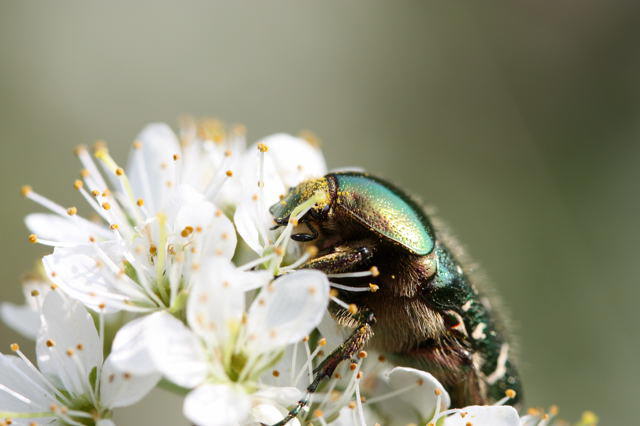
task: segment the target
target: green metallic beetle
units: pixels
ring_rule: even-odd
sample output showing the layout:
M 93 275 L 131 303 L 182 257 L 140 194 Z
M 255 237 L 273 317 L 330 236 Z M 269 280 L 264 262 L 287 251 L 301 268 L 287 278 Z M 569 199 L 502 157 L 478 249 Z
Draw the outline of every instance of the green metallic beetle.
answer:
M 341 278 L 332 278 L 337 282 L 354 286 L 367 286 L 377 291 L 340 292 L 339 298 L 358 307 L 356 315 L 331 303 L 331 314 L 340 323 L 354 328 L 354 333 L 316 368 L 314 380 L 308 388 L 309 393 L 315 392 L 322 380 L 331 376 L 340 362 L 351 358 L 366 346 L 384 353 L 397 364 L 426 370 L 433 374 L 449 391 L 454 407 L 490 403 L 502 398 L 509 388 L 517 392 L 509 403 L 516 404 L 521 396 L 521 386 L 517 372 L 509 356 L 509 344 L 499 329 L 489 306 L 471 283 L 450 250 L 436 234 L 430 221 L 420 206 L 396 187 L 380 179 L 364 173 L 344 172 L 329 174 L 322 178 L 306 181 L 294 188 L 278 203 L 269 209 L 279 227 L 284 226 L 303 204 L 310 208 L 298 222 L 310 232 L 292 234 L 291 238 L 297 241 L 314 243 L 319 250 L 318 255 L 304 264 L 303 268 L 316 269 L 332 274 L 359 271 L 372 267 L 373 276 Z M 279 425 L 283 425 L 293 418 L 307 402 L 305 397 Z

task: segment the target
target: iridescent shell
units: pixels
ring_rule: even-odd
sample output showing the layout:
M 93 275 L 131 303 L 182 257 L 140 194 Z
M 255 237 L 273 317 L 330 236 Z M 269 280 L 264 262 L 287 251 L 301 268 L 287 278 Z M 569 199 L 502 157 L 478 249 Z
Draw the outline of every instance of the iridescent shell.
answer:
M 430 222 L 419 206 L 398 188 L 380 179 L 361 173 L 331 173 L 327 178 L 334 178 L 337 183 L 337 193 L 336 208 L 341 208 L 359 222 L 384 237 L 398 243 L 417 255 L 427 255 L 433 250 L 435 243 L 434 235 Z

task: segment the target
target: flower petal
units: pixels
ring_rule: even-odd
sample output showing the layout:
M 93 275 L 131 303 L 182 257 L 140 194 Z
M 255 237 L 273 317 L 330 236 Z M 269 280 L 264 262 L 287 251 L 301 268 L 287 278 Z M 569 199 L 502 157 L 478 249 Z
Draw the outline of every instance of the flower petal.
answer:
M 66 218 L 55 214 L 39 213 L 34 213 L 26 216 L 25 221 L 26 225 L 29 230 L 40 238 L 52 241 L 78 243 L 86 243 L 90 237 L 101 239 L 112 239 L 113 235 L 109 233 L 106 228 L 78 217 L 72 218 L 73 217 Z
M 199 426 L 232 426 L 243 425 L 248 418 L 250 413 L 250 399 L 244 392 L 232 386 L 222 385 L 204 385 L 189 393 L 185 399 L 183 407 L 183 413 L 189 420 Z
M 260 204 L 259 199 L 247 198 L 238 205 L 235 211 L 233 219 L 238 233 L 249 247 L 260 256 L 266 244 L 260 234 L 267 234 L 270 223 L 270 217 L 266 208 Z
M 52 396 L 42 376 L 37 373 L 26 365 L 23 360 L 15 356 L 9 356 L 0 353 L 0 371 L 2 371 L 2 375 L 0 375 L 0 411 L 21 412 L 37 412 L 43 409 L 48 409 L 49 405 L 56 401 Z
M 235 229 L 231 220 L 224 215 L 221 210 L 209 202 L 203 201 L 186 204 L 179 209 L 174 226 L 176 234 L 180 234 L 184 230 L 189 228 L 197 230 L 196 232 L 188 235 L 187 238 L 195 238 L 199 245 L 200 254 L 201 258 L 216 257 L 223 257 L 227 259 L 231 259 L 235 251 L 237 240 Z
M 0 316 L 5 324 L 15 331 L 32 340 L 35 340 L 40 326 L 40 315 L 30 307 L 27 305 L 18 305 L 11 303 L 2 303 L 0 306 Z
M 305 394 L 298 388 L 290 386 L 269 386 L 261 389 L 252 395 L 254 401 L 261 401 L 270 404 L 275 403 L 282 407 L 292 406 Z M 283 412 L 286 414 L 287 411 Z
M 286 134 L 282 133 L 266 137 L 261 142 L 268 146 L 267 158 L 272 159 L 279 176 L 286 187 L 292 187 L 309 178 L 316 178 L 324 176 L 327 170 L 325 161 L 321 151 L 306 140 Z M 248 148 L 250 153 L 252 148 Z
M 42 311 L 42 325 L 38 334 L 36 345 L 36 350 L 39 368 L 43 373 L 68 390 L 79 395 L 85 392 L 91 370 L 102 364 L 103 351 L 98 334 L 92 317 L 82 305 L 76 301 L 62 296 L 58 291 L 52 291 L 46 296 Z
M 363 426 L 356 408 L 355 410 L 348 407 L 344 407 L 339 412 L 339 417 L 330 423 L 333 426 Z M 377 413 L 370 407 L 372 406 L 364 405 L 363 410 L 366 425 L 382 424 L 383 422 L 377 417 Z M 395 417 L 391 417 L 395 423 L 392 424 L 412 424 L 403 421 Z
M 245 309 L 245 291 L 252 287 L 266 285 L 271 275 L 263 272 L 244 272 L 237 269 L 227 260 L 220 258 L 215 258 L 201 267 L 194 277 L 194 281 L 187 307 L 187 319 L 191 328 L 207 342 L 222 344 L 228 340 L 230 331 L 238 328 Z
M 512 406 L 469 406 L 461 409 L 456 413 L 445 418 L 444 426 L 465 426 L 471 423 L 475 426 L 520 426 L 520 420 L 517 412 Z
M 149 333 L 154 335 L 157 340 L 162 340 L 162 350 L 155 350 L 152 355 L 157 368 L 173 383 L 186 388 L 192 388 L 204 382 L 208 372 L 207 356 L 200 341 L 195 333 L 177 319 L 166 313 L 162 313 L 161 321 L 154 321 L 155 330 L 148 330 Z
M 160 340 L 158 335 L 154 334 L 159 328 L 163 321 L 164 312 L 157 312 L 156 313 L 133 320 L 122 327 L 117 333 L 113 341 L 110 358 L 115 367 L 120 371 L 143 376 L 151 374 L 158 371 L 153 354 L 164 349 L 164 342 Z
M 440 412 L 446 410 L 450 404 L 450 398 L 447 392 L 441 384 L 431 374 L 424 371 L 406 367 L 396 367 L 387 373 L 387 380 L 391 388 L 397 390 L 415 386 L 416 387 L 398 397 L 403 401 L 411 405 L 419 414 L 421 420 L 429 420 L 435 411 L 437 398 L 435 393 L 437 389 L 441 394 Z
M 247 334 L 250 346 L 258 353 L 267 352 L 290 343 L 297 342 L 312 331 L 322 319 L 328 303 L 329 283 L 325 275 L 319 271 L 303 270 L 286 275 L 278 279 L 263 289 L 252 304 L 248 314 Z
M 167 182 L 175 183 L 175 162 L 172 155 L 181 153 L 177 137 L 170 127 L 164 123 L 153 123 L 146 126 L 138 136 L 137 141 L 141 144 L 134 147 L 129 158 L 127 173 L 136 196 L 145 199 L 145 203 L 151 215 L 156 213 L 164 203 L 165 197 L 171 192 L 167 190 Z
M 141 307 L 141 305 L 150 305 L 148 298 L 139 288 L 139 286 L 125 275 L 120 274 L 107 266 L 98 254 L 98 250 L 102 251 L 114 265 L 120 264 L 123 258 L 123 248 L 116 242 L 109 242 L 68 248 L 56 247 L 53 254 L 43 257 L 43 264 L 48 275 L 64 292 L 94 310 L 104 312 L 111 312 L 123 309 L 134 311 L 143 311 L 148 308 Z M 107 308 L 101 309 L 102 304 Z
M 268 424 L 266 425 L 274 424 L 282 420 L 287 415 L 287 410 L 281 407 L 277 407 L 268 403 L 261 403 L 252 407 L 251 412 L 252 419 L 257 425 Z M 287 424 L 289 426 L 301 426 L 298 418 L 290 420 Z
M 110 356 L 106 360 L 101 372 L 100 391 L 100 399 L 103 406 L 110 408 L 122 407 L 132 405 L 138 402 L 152 390 L 160 379 L 160 373 L 153 373 L 146 375 L 140 375 L 119 371 L 114 365 Z

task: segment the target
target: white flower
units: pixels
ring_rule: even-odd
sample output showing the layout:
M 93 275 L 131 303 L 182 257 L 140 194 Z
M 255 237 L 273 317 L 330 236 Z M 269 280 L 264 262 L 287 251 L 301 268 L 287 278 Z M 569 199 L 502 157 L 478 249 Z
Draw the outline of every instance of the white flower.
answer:
M 26 223 L 32 232 L 31 241 L 55 246 L 54 253 L 44 259 L 45 268 L 50 279 L 64 291 L 93 309 L 124 310 L 141 312 L 179 307 L 182 291 L 188 289 L 191 271 L 202 262 L 214 257 L 231 258 L 235 252 L 236 234 L 232 223 L 214 201 L 227 205 L 229 199 L 223 199 L 220 191 L 233 177 L 232 165 L 233 149 L 244 149 L 244 135 L 233 131 L 226 138 L 211 140 L 185 136 L 181 145 L 169 127 L 163 124 L 152 124 L 143 130 L 134 144 L 126 172 L 115 163 L 104 145 L 97 146 L 95 155 L 105 171 L 104 178 L 85 147 L 80 147 L 76 151 L 84 167 L 81 179 L 73 185 L 102 219 L 102 223 L 95 223 L 78 216 L 76 207 L 63 208 L 27 187 L 23 188 L 24 195 L 51 210 L 53 214 L 34 214 L 27 216 Z M 242 158 L 243 151 L 234 155 Z
M 78 425 L 110 418 L 112 409 L 136 403 L 154 387 L 160 377 L 156 374 L 144 375 L 115 372 L 110 357 L 103 361 L 103 335 L 98 331 L 91 316 L 82 305 L 71 299 L 65 298 L 57 291 L 51 291 L 45 298 L 41 313 L 42 321 L 36 343 L 37 367 L 28 360 L 15 343 L 11 348 L 18 356 L 0 354 L 0 417 L 13 419 L 13 424 L 45 423 Z
M 275 135 L 245 151 L 244 132 L 236 130 L 226 135 L 216 123 L 198 127 L 190 125 L 183 129 L 181 143 L 166 124 L 152 124 L 143 130 L 134 144 L 127 169 L 119 167 L 103 144 L 97 146 L 95 154 L 105 171 L 103 175 L 85 147 L 75 150 L 84 167 L 81 180 L 76 181 L 74 186 L 103 221 L 94 223 L 77 215 L 77 207 L 65 208 L 37 193 L 30 187 L 24 187 L 22 194 L 54 212 L 50 214 L 37 213 L 27 216 L 26 223 L 32 233 L 29 240 L 56 247 L 53 253 L 44 259 L 47 275 L 64 291 L 93 309 L 120 310 L 143 312 L 166 309 L 179 310 L 191 283 L 192 271 L 216 256 L 229 259 L 236 254 L 236 231 L 223 210 L 231 211 L 239 203 L 236 216 L 240 232 L 249 246 L 255 249 L 255 233 L 266 235 L 271 224 L 267 209 L 288 186 L 295 185 L 305 178 L 322 176 L 326 168 L 320 151 L 304 140 L 285 135 Z M 262 240 L 262 249 L 273 241 Z M 280 240 L 286 246 L 287 238 Z
M 198 425 L 237 425 L 249 421 L 251 409 L 260 413 L 279 411 L 285 415 L 286 411 L 274 395 L 285 394 L 286 404 L 296 400 L 300 393 L 294 388 L 284 388 L 274 391 L 260 383 L 260 377 L 277 362 L 286 346 L 300 340 L 316 327 L 325 312 L 328 300 L 329 285 L 325 276 L 318 271 L 301 271 L 286 275 L 272 282 L 270 274 L 263 272 L 241 272 L 222 259 L 203 266 L 196 276 L 187 305 L 187 325 L 165 312 L 157 313 L 127 325 L 119 332 L 113 344 L 114 352 L 122 354 L 121 361 L 129 370 L 144 373 L 154 364 L 169 380 L 182 387 L 194 390 L 187 396 L 184 406 L 185 416 Z M 257 287 L 262 288 L 249 307 L 245 309 L 247 291 Z
M 311 143 L 305 140 L 284 134 L 277 134 L 266 138 L 260 143 L 253 146 L 258 149 L 249 149 L 242 173 L 243 197 L 240 201 L 235 213 L 234 219 L 238 232 L 249 247 L 255 252 L 260 255 L 264 254 L 266 248 L 271 247 L 274 234 L 269 231 L 273 224 L 273 220 L 267 209 L 279 200 L 280 196 L 286 194 L 288 189 L 307 179 L 323 177 L 327 171 L 321 151 Z

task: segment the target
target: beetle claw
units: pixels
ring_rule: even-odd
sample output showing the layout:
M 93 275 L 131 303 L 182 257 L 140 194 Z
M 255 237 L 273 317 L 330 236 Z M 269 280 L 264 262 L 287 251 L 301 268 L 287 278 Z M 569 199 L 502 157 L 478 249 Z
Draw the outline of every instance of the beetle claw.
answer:
M 308 242 L 312 241 L 317 237 L 312 234 L 304 233 L 297 233 L 299 234 L 295 234 L 291 235 L 291 239 L 292 239 L 299 242 Z

